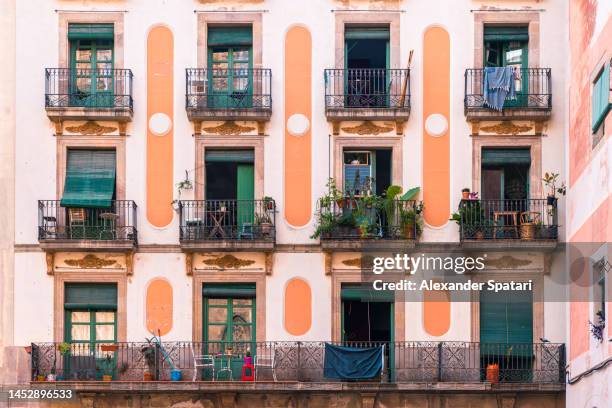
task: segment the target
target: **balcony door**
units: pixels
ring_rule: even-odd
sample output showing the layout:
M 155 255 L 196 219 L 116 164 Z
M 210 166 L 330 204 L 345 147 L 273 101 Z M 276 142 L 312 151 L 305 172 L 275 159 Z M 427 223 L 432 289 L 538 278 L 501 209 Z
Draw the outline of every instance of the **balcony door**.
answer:
M 253 83 L 252 56 L 252 27 L 211 27 L 208 31 L 208 95 L 208 107 L 223 109 L 237 109 L 248 108 L 252 107 Z
M 528 96 L 529 78 L 522 76 L 527 76 L 528 60 L 528 44 L 529 38 L 527 26 L 485 26 L 484 35 L 484 65 L 487 67 L 513 67 L 517 75 L 515 79 L 516 100 L 506 100 L 505 107 L 528 106 Z
M 388 74 L 389 64 L 389 27 L 353 26 L 346 26 L 345 31 L 345 84 L 346 106 L 356 108 L 383 107 L 389 106 L 389 78 Z
M 70 54 L 70 66 L 71 70 L 70 83 L 70 105 L 75 106 L 93 108 L 106 108 L 114 106 L 114 67 L 113 24 L 69 24 Z

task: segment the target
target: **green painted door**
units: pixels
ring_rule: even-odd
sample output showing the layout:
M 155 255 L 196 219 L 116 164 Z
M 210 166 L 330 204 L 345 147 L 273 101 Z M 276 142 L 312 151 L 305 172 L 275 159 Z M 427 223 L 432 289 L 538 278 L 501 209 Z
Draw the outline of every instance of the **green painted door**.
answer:
M 252 107 L 253 80 L 252 61 L 252 47 L 211 47 L 209 50 L 209 58 L 208 62 L 209 70 L 209 107 L 224 109 L 240 109 Z
M 101 107 L 114 107 L 114 70 L 113 41 L 106 39 L 79 39 L 71 41 L 71 65 L 72 71 L 70 99 L 70 105 L 92 108 Z
M 239 236 L 252 234 L 252 231 L 247 231 L 244 229 L 252 229 L 254 220 L 255 209 L 254 194 L 254 165 L 250 163 L 242 163 L 237 165 L 237 224 L 239 232 Z

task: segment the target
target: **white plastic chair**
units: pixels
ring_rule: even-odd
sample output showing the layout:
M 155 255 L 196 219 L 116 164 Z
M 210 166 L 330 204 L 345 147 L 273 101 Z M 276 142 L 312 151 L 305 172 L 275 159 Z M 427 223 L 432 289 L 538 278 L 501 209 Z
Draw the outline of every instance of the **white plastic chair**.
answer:
M 198 372 L 198 368 L 204 369 L 206 368 L 210 368 L 212 372 L 212 379 L 214 382 L 215 376 L 215 365 L 214 356 L 206 354 L 202 355 L 196 355 L 193 348 L 193 344 L 190 343 L 190 347 L 193 358 L 194 369 L 193 380 L 191 381 L 196 381 Z
M 272 370 L 273 381 L 277 381 L 275 369 L 275 350 L 271 350 L 271 354 L 263 356 L 259 354 L 255 355 L 254 363 L 255 375 L 255 380 L 257 381 L 259 374 L 260 368 Z

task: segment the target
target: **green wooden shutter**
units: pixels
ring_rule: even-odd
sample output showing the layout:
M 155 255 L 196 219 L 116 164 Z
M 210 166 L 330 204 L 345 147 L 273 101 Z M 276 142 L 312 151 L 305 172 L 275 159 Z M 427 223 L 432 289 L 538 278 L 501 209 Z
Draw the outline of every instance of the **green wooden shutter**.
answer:
M 76 207 L 107 208 L 111 206 L 115 189 L 116 159 L 114 150 L 68 150 L 65 185 L 63 195 L 61 201 L 61 206 L 68 207 Z
M 484 26 L 484 41 L 529 41 L 528 26 Z
M 531 162 L 530 149 L 482 149 L 482 156 L 481 161 L 482 165 L 529 165 Z
M 532 296 L 531 292 L 525 291 L 502 291 L 497 293 L 485 290 L 480 292 L 480 343 L 504 343 L 508 344 L 527 343 L 533 343 L 533 311 Z
M 610 103 L 610 64 L 606 63 L 602 71 L 593 87 L 592 94 L 592 129 L 594 133 L 597 130 L 605 118 L 612 106 Z
M 205 162 L 224 162 L 247 163 L 254 163 L 254 150 L 211 150 L 207 149 L 205 153 Z
M 70 23 L 68 29 L 68 36 L 69 40 L 88 39 L 108 39 L 113 40 L 114 36 L 114 26 L 112 23 L 98 24 L 82 24 Z
M 203 296 L 211 298 L 225 298 L 229 297 L 234 298 L 254 298 L 256 295 L 256 285 L 251 283 L 249 284 L 211 284 L 205 283 L 203 286 Z
M 87 283 L 68 283 L 65 287 L 64 305 L 66 309 L 103 309 L 108 310 L 117 309 L 117 284 Z
M 252 26 L 238 26 L 236 27 L 209 27 L 207 41 L 208 46 L 236 46 L 240 45 L 245 46 L 252 45 Z
M 237 168 L 237 198 L 238 202 L 237 215 L 239 229 L 246 223 L 252 224 L 254 220 L 254 168 L 253 164 L 239 164 Z
M 390 37 L 389 27 L 369 27 L 358 26 L 354 27 L 345 27 L 345 40 L 362 40 L 366 39 L 389 40 Z

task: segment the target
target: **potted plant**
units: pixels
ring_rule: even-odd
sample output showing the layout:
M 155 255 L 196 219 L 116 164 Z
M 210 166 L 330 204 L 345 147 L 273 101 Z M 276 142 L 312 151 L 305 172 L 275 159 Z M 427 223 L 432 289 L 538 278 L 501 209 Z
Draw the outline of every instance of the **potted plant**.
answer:
M 259 226 L 261 233 L 265 236 L 266 236 L 270 235 L 272 228 L 272 222 L 270 216 L 266 213 L 258 214 L 260 213 L 256 214 L 255 215 L 255 223 Z
M 114 365 L 114 360 L 113 362 L 112 354 L 108 353 L 98 364 L 99 364 L 99 368 L 102 372 L 102 380 L 105 381 L 112 381 L 113 377 Z
M 470 199 L 470 188 L 466 188 L 468 187 L 461 189 L 462 195 L 462 199 L 466 200 L 469 199 Z
M 116 352 L 118 349 L 118 345 L 116 344 L 102 344 L 101 347 L 101 351 L 104 352 Z
M 564 196 L 566 193 L 566 185 L 562 181 L 558 187 L 557 186 L 559 175 L 558 173 L 550 173 L 546 172 L 542 180 L 545 186 L 548 190 L 547 199 L 547 205 L 554 206 L 556 202 L 556 193 L 560 194 Z
M 539 214 L 537 213 L 530 212 L 526 212 L 521 214 L 520 221 L 520 227 L 519 227 L 521 239 L 526 240 L 534 240 L 536 233 L 536 227 L 539 216 Z
M 274 210 L 274 202 L 273 198 L 268 196 L 264 196 L 262 199 L 262 201 L 266 210 L 270 211 Z
M 500 372 L 499 368 L 499 364 L 495 363 L 491 363 L 493 364 L 488 364 L 486 368 L 486 379 L 489 383 L 494 384 L 500 383 L 499 382 L 499 374 Z
M 450 221 L 455 221 L 462 229 L 462 234 L 464 238 L 471 239 L 484 239 L 484 230 L 488 225 L 485 218 L 484 210 L 481 208 L 480 201 L 475 200 L 471 201 L 467 201 L 460 204 L 459 210 L 451 215 Z
M 338 225 L 337 221 L 337 217 L 332 213 L 328 211 L 319 213 L 319 217 L 318 224 L 316 229 L 310 238 L 315 239 L 322 237 L 327 238 L 331 233 Z
M 598 322 L 594 323 L 589 321 L 590 330 L 592 335 L 597 341 L 601 343 L 604 339 L 605 319 L 605 315 L 603 311 L 599 310 L 596 314 Z
M 420 216 L 422 212 L 423 208 L 422 202 L 412 208 L 406 209 L 400 208 L 400 223 L 401 229 L 405 238 L 412 240 L 417 238 L 421 235 L 423 228 L 423 222 Z
M 157 352 L 156 347 L 152 340 L 153 339 L 146 338 L 147 344 L 141 348 L 141 352 L 147 366 L 148 370 L 144 372 L 143 377 L 143 381 L 152 381 L 156 370 L 156 354 Z

